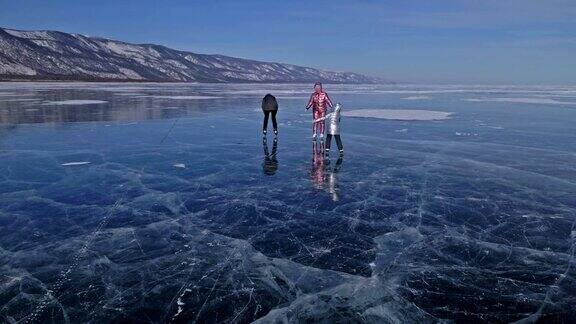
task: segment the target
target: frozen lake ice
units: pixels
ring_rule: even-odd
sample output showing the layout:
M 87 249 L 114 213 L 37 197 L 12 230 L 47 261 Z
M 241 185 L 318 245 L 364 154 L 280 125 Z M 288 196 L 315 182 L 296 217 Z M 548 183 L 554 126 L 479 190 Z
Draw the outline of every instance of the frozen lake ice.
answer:
M 312 85 L 220 84 L 157 84 L 43 83 L 0 83 L 0 322 L 199 322 L 277 323 L 284 322 L 455 322 L 576 321 L 576 105 L 576 87 L 529 86 L 325 85 L 328 94 L 356 116 L 342 118 L 342 136 L 346 152 L 343 158 L 322 156 L 323 143 L 311 143 L 311 113 L 303 110 Z M 279 96 L 280 139 L 261 140 L 261 97 L 268 92 Z

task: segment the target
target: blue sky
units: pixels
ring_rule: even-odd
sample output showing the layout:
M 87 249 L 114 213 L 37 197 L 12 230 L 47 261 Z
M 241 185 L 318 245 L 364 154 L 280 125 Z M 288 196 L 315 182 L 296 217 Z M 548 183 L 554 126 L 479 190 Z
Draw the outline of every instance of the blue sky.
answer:
M 153 43 L 200 53 L 215 53 L 255 59 L 290 63 L 340 71 L 354 71 L 406 82 L 457 83 L 576 84 L 576 0 L 356 0 L 352 1 L 336 0 L 245 1 L 221 0 L 200 1 L 104 0 L 90 1 L 0 0 L 0 26 L 19 29 L 48 29 L 110 38 L 139 43 Z

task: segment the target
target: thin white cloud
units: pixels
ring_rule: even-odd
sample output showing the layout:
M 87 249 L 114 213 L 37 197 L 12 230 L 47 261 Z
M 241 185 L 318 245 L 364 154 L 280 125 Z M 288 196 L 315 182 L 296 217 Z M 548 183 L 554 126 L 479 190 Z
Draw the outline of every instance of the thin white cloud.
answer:
M 531 48 L 548 49 L 552 49 L 558 47 L 566 48 L 567 47 L 576 47 L 576 37 L 539 37 L 537 38 L 532 38 L 516 39 L 508 41 L 503 42 L 499 42 L 493 43 L 493 47 L 518 48 L 522 48 L 527 49 Z

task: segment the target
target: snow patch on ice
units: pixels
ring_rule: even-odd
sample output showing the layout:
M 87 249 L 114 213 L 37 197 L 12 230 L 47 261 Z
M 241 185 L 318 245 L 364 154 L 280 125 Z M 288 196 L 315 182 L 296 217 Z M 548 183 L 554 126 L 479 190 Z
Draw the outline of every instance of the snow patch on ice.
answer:
M 398 110 L 384 109 L 363 109 L 359 110 L 354 110 L 343 112 L 343 116 L 351 117 L 374 118 L 392 120 L 422 121 L 441 120 L 449 119 L 452 114 L 451 112 L 434 111 L 424 110 L 412 110 L 402 109 Z
M 463 132 L 455 132 L 455 135 L 458 136 L 478 136 L 478 134 L 477 133 Z
M 431 98 L 428 96 L 408 96 L 410 97 L 401 98 L 404 100 L 427 100 Z

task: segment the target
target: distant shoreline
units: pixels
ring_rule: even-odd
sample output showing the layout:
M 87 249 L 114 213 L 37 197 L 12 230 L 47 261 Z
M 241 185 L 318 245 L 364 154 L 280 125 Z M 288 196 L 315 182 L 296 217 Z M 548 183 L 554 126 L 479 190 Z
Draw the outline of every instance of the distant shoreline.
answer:
M 104 38 L 84 36 L 56 31 L 24 31 L 0 27 L 1 58 L 0 80 L 19 81 L 75 81 L 98 82 L 191 82 L 214 83 L 308 83 L 319 82 L 341 84 L 373 84 L 388 83 L 386 79 L 352 72 L 338 72 L 291 64 L 260 61 L 215 54 L 202 54 L 174 49 L 165 46 L 152 44 L 137 44 Z
M 84 79 L 72 78 L 46 78 L 14 77 L 12 76 L 8 77 L 0 76 L 0 83 L 15 82 L 20 82 L 24 83 L 29 82 L 49 82 L 90 83 L 154 83 L 175 84 L 179 83 L 186 84 L 305 84 L 318 82 L 314 80 L 302 80 L 289 82 L 283 81 L 284 82 L 262 81 L 240 81 L 228 82 L 206 81 L 187 81 L 165 80 L 153 80 L 131 79 L 98 79 L 88 78 Z M 361 85 L 366 83 L 347 83 L 327 82 L 323 82 L 324 84 L 345 85 Z M 382 83 L 367 83 L 365 84 L 378 85 L 397 85 L 401 83 L 389 82 L 384 82 Z

